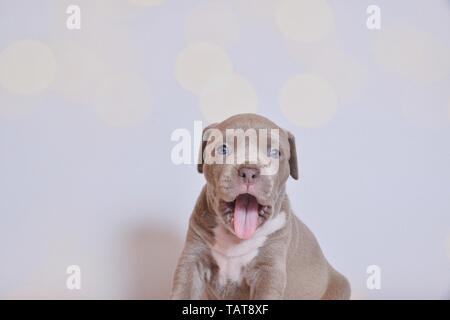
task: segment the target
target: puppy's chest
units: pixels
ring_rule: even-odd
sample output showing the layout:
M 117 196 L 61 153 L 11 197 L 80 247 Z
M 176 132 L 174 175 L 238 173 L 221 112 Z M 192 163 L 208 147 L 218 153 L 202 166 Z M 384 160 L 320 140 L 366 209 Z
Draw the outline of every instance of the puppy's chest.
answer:
M 258 255 L 261 246 L 265 243 L 266 237 L 261 237 L 250 240 L 244 241 L 240 243 L 236 243 L 231 241 L 223 242 L 217 242 L 211 249 L 211 253 L 214 260 L 216 262 L 217 268 L 212 270 L 211 277 L 211 282 L 216 287 L 235 286 L 239 286 L 246 280 L 245 276 L 249 270 L 251 263 Z
M 210 273 L 208 287 L 211 294 L 218 298 L 243 299 L 248 299 L 250 280 L 256 270 L 258 263 L 257 263 L 262 249 L 270 239 L 270 235 L 284 226 L 286 221 L 286 216 L 283 211 L 279 215 L 263 224 L 255 233 L 253 237 L 247 240 L 241 240 L 234 236 L 221 225 L 217 226 L 214 230 L 215 243 L 211 247 L 211 255 L 217 267 L 211 268 Z

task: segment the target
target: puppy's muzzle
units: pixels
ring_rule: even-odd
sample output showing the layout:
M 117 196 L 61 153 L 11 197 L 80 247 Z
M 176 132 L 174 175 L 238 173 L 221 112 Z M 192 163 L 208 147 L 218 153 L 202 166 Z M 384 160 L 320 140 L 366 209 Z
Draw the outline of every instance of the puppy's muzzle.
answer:
M 242 167 L 238 169 L 238 174 L 240 178 L 242 183 L 244 183 L 248 185 L 253 184 L 257 181 L 260 175 L 260 169 L 255 167 L 251 167 L 245 166 L 247 167 Z

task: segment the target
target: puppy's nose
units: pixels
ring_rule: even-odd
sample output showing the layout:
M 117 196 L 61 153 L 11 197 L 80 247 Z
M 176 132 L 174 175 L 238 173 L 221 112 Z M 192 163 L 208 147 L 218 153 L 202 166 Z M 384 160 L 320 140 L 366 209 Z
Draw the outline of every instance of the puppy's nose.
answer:
M 258 178 L 260 173 L 258 168 L 241 167 L 238 171 L 239 176 L 243 178 L 244 182 L 248 184 L 254 183 L 257 178 Z

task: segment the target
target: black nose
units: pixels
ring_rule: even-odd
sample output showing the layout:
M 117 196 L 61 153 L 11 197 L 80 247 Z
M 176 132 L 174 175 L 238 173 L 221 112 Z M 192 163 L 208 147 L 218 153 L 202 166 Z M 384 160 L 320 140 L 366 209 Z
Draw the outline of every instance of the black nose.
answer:
M 243 167 L 238 170 L 239 177 L 243 178 L 244 182 L 248 184 L 254 183 L 257 178 L 259 177 L 260 173 L 258 168 L 255 168 Z

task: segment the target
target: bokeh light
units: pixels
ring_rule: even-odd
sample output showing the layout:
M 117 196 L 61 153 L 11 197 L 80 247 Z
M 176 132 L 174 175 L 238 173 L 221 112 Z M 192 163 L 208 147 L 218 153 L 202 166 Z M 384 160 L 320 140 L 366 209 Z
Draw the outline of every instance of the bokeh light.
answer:
M 178 56 L 175 67 L 175 76 L 178 82 L 186 89 L 196 94 L 199 94 L 207 83 L 216 77 L 225 77 L 232 74 L 232 64 L 226 52 L 220 47 L 213 44 L 203 43 L 197 43 L 189 46 L 181 51 Z
M 185 30 L 187 38 L 190 42 L 203 42 L 214 43 L 223 46 L 227 46 L 234 42 L 239 33 L 239 24 L 236 16 L 228 2 L 206 2 L 193 9 L 186 19 Z
M 57 70 L 57 64 L 52 50 L 45 44 L 39 41 L 31 40 L 28 39 L 15 42 L 10 45 L 0 53 L 0 85 L 12 93 L 24 95 L 41 93 L 51 85 L 55 77 Z
M 200 107 L 203 114 L 207 120 L 211 122 L 218 121 L 222 121 L 232 115 L 239 113 L 255 113 L 257 108 L 257 96 L 251 84 L 240 75 L 234 74 L 222 77 L 216 77 L 205 86 L 200 95 Z
M 281 89 L 279 102 L 281 110 L 285 117 L 294 123 L 302 127 L 321 127 L 328 123 L 334 115 L 337 109 L 337 97 L 333 88 L 326 80 L 319 76 L 311 74 L 305 74 L 292 77 L 285 83 Z
M 55 80 L 55 90 L 61 97 L 67 100 L 74 101 L 83 105 L 88 104 L 100 82 L 109 74 L 113 73 L 110 68 L 96 51 L 91 49 L 87 46 L 82 46 L 74 43 L 66 42 L 60 42 L 54 45 L 54 51 L 59 64 L 59 71 Z
M 284 0 L 279 2 L 279 4 L 276 9 L 276 24 L 281 33 L 289 39 L 301 42 L 309 43 L 318 41 L 327 36 L 333 27 L 333 16 L 332 11 L 328 4 L 323 0 Z
M 365 82 L 365 74 L 364 69 L 360 63 L 353 57 L 339 48 L 334 48 L 334 50 L 328 50 L 324 48 L 323 50 L 319 50 L 309 62 L 305 63 L 305 68 L 308 73 L 314 73 L 319 74 L 327 80 L 335 89 L 341 103 L 345 103 L 359 97 L 362 91 L 363 86 Z
M 246 20 L 250 20 L 263 23 L 274 23 L 274 14 L 277 4 L 277 0 L 244 0 L 246 1 L 238 0 L 232 0 L 233 6 L 237 11 L 237 12 L 243 16 Z
M 373 49 L 375 58 L 385 71 L 408 80 L 412 79 L 420 83 L 427 83 L 440 80 L 449 75 L 450 69 L 450 47 L 432 35 L 424 31 L 419 30 L 411 26 L 400 25 L 393 27 L 384 27 L 377 35 L 375 39 Z

